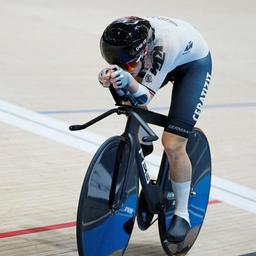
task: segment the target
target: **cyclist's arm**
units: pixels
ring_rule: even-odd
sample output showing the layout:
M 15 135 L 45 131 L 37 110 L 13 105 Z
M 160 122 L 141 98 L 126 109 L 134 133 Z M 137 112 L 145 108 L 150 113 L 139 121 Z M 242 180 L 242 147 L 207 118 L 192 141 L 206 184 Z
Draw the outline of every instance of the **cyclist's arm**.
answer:
M 117 91 L 127 91 L 136 99 L 138 104 L 141 105 L 147 105 L 151 99 L 152 97 L 149 89 L 135 80 L 130 73 L 115 65 L 111 67 L 113 68 L 110 72 L 110 82 Z
M 116 91 L 119 96 L 123 96 L 124 95 L 124 91 L 128 90 L 131 94 L 137 101 L 139 105 L 143 105 L 143 106 L 147 105 L 150 101 L 154 94 L 149 92 L 151 91 L 145 86 L 141 84 L 134 79 L 131 74 L 123 70 L 119 67 L 115 65 L 108 68 L 106 68 L 101 71 L 98 77 L 99 78 L 99 82 L 104 86 L 102 87 L 108 87 L 112 84 Z
M 130 84 L 128 87 L 128 91 L 134 96 L 138 103 L 139 104 L 145 106 L 149 103 L 153 96 L 150 92 L 150 90 L 146 87 L 138 82 L 137 82 L 132 76 L 130 80 Z

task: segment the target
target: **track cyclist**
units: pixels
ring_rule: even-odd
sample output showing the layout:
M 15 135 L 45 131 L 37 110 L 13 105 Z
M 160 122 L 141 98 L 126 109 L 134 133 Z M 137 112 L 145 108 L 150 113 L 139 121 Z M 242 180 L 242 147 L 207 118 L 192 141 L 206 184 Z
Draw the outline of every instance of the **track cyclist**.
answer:
M 131 16 L 115 20 L 104 30 L 100 42 L 100 49 L 103 57 L 110 65 L 99 72 L 99 80 L 103 87 L 113 86 L 121 98 L 125 92 L 132 95 L 136 100 L 139 106 L 147 106 L 157 91 L 168 83 L 172 83 L 171 103 L 167 122 L 162 137 L 162 143 L 169 162 L 170 170 L 170 178 L 175 196 L 175 209 L 173 218 L 166 234 L 167 241 L 175 243 L 183 241 L 190 228 L 190 221 L 188 209 L 188 201 L 190 193 L 191 179 L 191 163 L 186 152 L 186 145 L 189 135 L 199 118 L 208 89 L 211 78 L 212 63 L 209 48 L 201 34 L 190 24 L 182 20 L 163 17 L 149 17 L 143 18 Z

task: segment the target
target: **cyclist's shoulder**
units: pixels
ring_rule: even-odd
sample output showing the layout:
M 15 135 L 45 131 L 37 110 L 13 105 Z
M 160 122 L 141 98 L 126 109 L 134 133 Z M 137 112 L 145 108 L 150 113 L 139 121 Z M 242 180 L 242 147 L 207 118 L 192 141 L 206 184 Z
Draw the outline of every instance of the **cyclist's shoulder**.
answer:
M 188 22 L 180 19 L 160 16 L 154 16 L 147 18 L 155 31 L 155 39 L 152 44 L 150 49 L 154 55 L 154 53 L 159 55 L 160 51 L 164 52 L 165 56 L 165 61 L 166 65 L 170 67 L 181 55 L 186 48 L 189 42 L 193 42 L 194 44 L 199 45 L 203 39 L 199 32 Z
M 193 26 L 190 22 L 177 18 L 173 17 L 159 16 L 149 16 L 144 18 L 147 19 L 149 21 L 153 28 L 158 29 L 170 29 L 177 30 L 177 31 L 181 30 L 184 26 L 187 27 L 193 28 Z
M 190 23 L 184 20 L 173 18 L 159 16 L 157 17 L 149 17 L 149 21 L 152 23 L 155 30 L 155 42 L 156 50 L 160 50 L 158 46 L 162 46 L 165 53 L 165 60 L 162 67 L 166 66 L 165 71 L 169 72 L 178 65 L 184 64 L 200 58 L 206 56 L 209 51 L 209 48 L 205 40 L 197 28 Z
M 193 38 L 195 40 L 199 41 L 203 40 L 203 39 L 201 34 L 196 27 L 189 22 L 181 19 L 159 16 L 154 16 L 150 17 L 146 17 L 155 31 L 155 36 L 156 40 L 159 40 L 164 42 L 173 44 L 177 43 L 178 44 L 182 44 L 185 39 L 186 42 L 189 38 Z

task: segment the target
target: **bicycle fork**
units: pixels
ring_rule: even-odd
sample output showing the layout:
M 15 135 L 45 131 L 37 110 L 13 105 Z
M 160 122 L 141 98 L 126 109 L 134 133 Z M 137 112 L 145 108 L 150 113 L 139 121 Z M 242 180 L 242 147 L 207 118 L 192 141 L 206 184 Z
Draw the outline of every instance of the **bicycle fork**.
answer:
M 129 175 L 133 175 L 130 172 L 134 169 L 133 160 L 134 152 L 132 152 L 133 148 L 130 141 L 126 138 L 123 142 L 120 143 L 116 157 L 114 172 L 109 197 L 109 209 L 114 213 L 119 209 L 122 207 L 122 203 L 127 199 L 128 195 L 129 192 L 125 192 L 127 187 L 127 182 L 129 182 Z

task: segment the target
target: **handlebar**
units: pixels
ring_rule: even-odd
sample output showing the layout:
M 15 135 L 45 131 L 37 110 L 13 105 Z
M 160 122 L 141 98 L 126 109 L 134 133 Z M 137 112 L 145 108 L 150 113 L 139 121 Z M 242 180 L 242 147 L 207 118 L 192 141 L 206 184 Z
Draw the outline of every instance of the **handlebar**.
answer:
M 112 114 L 119 111 L 118 110 L 117 108 L 113 109 L 112 109 L 91 120 L 90 121 L 80 125 L 71 125 L 69 128 L 70 131 L 76 131 L 80 130 L 85 129 L 90 126 L 103 119 Z
M 114 113 L 116 113 L 119 115 L 124 114 L 128 116 L 131 115 L 135 118 L 138 122 L 148 134 L 150 136 L 144 136 L 142 139 L 143 142 L 157 141 L 158 137 L 154 132 L 148 125 L 139 115 L 139 114 L 134 111 L 134 107 L 128 106 L 123 106 L 121 107 L 115 108 L 108 111 L 91 120 L 90 121 L 83 124 L 73 125 L 72 124 L 69 128 L 70 131 L 76 131 L 80 130 L 85 129 L 101 120 Z
M 158 137 L 154 132 L 148 125 L 140 116 L 137 112 L 139 112 L 137 106 L 138 105 L 134 97 L 130 94 L 125 91 L 123 91 L 124 93 L 125 99 L 130 101 L 131 105 L 132 106 L 123 105 L 121 102 L 120 98 L 115 91 L 114 88 L 110 88 L 110 91 L 116 103 L 119 107 L 112 109 L 85 123 L 84 124 L 72 125 L 69 128 L 70 131 L 76 131 L 80 130 L 85 129 L 110 115 L 114 113 L 116 113 L 119 115 L 123 114 L 128 115 L 126 116 L 132 115 L 148 134 L 148 136 L 144 136 L 142 139 L 143 142 L 148 142 L 155 141 L 159 138 Z M 151 113 L 155 115 L 157 114 L 152 112 Z M 158 114 L 157 115 L 158 115 L 162 115 Z

